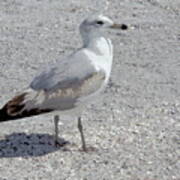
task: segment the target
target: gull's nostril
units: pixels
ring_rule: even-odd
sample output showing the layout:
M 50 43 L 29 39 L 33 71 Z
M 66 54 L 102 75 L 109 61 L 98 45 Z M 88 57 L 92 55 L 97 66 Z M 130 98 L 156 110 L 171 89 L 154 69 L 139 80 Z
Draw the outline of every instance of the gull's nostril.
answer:
M 124 30 L 128 29 L 128 26 L 126 24 L 122 24 L 121 27 L 122 30 Z

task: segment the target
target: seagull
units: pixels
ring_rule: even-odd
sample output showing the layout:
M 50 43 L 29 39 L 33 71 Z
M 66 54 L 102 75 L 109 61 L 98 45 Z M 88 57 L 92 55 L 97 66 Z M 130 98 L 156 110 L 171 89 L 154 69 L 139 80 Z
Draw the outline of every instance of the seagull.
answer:
M 113 58 L 113 46 L 110 40 L 105 33 L 107 29 L 116 29 L 125 30 L 129 27 L 125 24 L 116 24 L 109 18 L 103 15 L 93 15 L 84 20 L 81 24 L 79 28 L 83 43 L 82 47 L 77 50 L 68 56 L 60 60 L 55 64 L 51 65 L 34 78 L 28 87 L 5 104 L 0 110 L 0 122 L 19 119 L 52 112 L 65 113 L 75 116 L 78 120 L 78 127 L 81 137 L 83 151 L 88 151 L 85 141 L 81 119 L 82 112 L 85 106 L 97 98 L 99 94 L 103 91 L 108 82 L 110 76 Z M 59 131 L 58 129 L 59 115 L 54 115 L 55 135 L 55 144 L 58 144 L 58 137 Z

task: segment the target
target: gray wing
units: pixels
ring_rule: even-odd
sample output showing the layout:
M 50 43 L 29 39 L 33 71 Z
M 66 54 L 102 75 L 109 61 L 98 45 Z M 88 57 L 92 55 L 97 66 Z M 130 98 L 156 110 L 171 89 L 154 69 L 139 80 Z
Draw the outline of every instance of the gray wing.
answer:
M 88 58 L 84 53 L 78 53 L 68 57 L 68 58 L 61 61 L 55 66 L 50 68 L 49 70 L 43 72 L 38 76 L 34 78 L 34 79 L 30 85 L 31 88 L 35 90 L 44 90 L 50 92 L 55 92 L 61 90 L 65 91 L 70 89 L 75 91 L 81 87 L 81 92 L 83 88 L 84 90 L 85 91 L 80 93 L 85 95 L 90 94 L 94 92 L 99 88 L 100 88 L 105 78 L 105 73 L 103 70 L 97 71 Z

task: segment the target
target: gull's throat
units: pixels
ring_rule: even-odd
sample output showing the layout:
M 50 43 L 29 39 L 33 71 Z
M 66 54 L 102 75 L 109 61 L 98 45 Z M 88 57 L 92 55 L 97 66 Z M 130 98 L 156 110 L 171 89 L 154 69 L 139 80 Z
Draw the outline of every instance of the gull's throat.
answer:
M 112 55 L 112 47 L 113 49 L 112 45 L 111 40 L 104 35 L 104 34 L 100 32 L 95 31 L 93 32 L 81 32 L 81 34 L 83 42 L 83 47 L 86 48 L 87 48 L 97 54 L 100 55 L 105 56 L 103 55 L 110 56 Z

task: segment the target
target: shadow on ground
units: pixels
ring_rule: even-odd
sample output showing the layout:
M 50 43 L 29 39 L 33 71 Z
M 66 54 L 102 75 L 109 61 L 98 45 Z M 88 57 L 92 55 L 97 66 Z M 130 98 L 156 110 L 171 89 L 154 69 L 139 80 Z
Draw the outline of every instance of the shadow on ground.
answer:
M 25 157 L 36 156 L 40 156 L 56 151 L 60 149 L 64 150 L 65 145 L 69 143 L 63 139 L 59 139 L 59 142 L 60 144 L 57 148 L 54 144 L 54 136 L 53 136 L 46 134 L 34 134 L 18 133 L 14 133 L 6 136 L 5 135 L 5 139 L 0 140 L 0 158 L 7 157 Z

